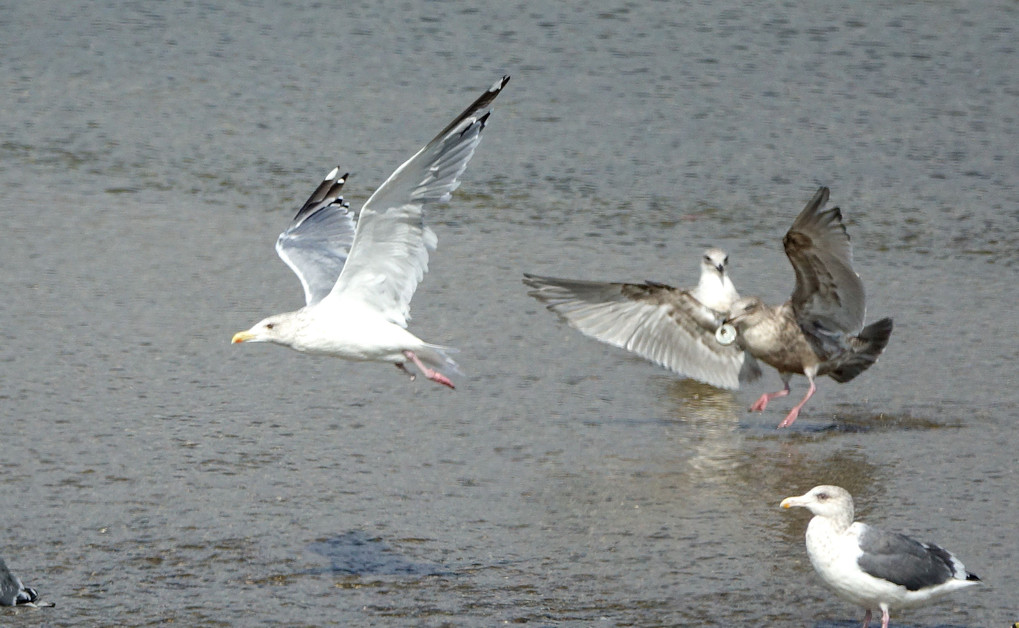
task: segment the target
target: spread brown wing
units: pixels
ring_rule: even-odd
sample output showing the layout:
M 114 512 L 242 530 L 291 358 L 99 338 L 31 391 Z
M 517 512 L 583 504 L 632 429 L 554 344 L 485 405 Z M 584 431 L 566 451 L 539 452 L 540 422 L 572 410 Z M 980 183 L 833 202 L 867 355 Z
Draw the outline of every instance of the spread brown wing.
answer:
M 824 209 L 829 197 L 829 189 L 822 186 L 795 220 L 783 240 L 784 248 L 795 272 L 796 282 L 791 302 L 796 319 L 805 332 L 823 341 L 838 340 L 841 336 L 859 331 L 863 324 L 865 313 L 865 300 L 862 282 L 852 268 L 852 255 L 850 239 L 842 222 L 841 210 L 837 207 Z
M 625 349 L 680 374 L 722 388 L 737 389 L 741 381 L 752 381 L 760 376 L 760 368 L 752 357 L 735 346 L 724 346 L 715 341 L 714 332 L 725 315 L 702 305 L 687 292 L 666 285 L 649 282 L 644 284 L 612 283 L 551 278 L 525 274 L 524 283 L 535 289 L 528 293 L 544 303 L 570 325 L 586 335 L 611 345 Z

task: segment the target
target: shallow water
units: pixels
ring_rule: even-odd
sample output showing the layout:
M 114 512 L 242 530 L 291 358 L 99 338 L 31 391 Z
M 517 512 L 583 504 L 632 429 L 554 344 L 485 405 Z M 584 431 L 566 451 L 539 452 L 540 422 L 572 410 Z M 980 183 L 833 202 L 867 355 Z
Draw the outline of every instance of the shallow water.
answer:
M 4 557 L 11 569 L 58 607 L 18 613 L 23 625 L 484 625 L 505 622 L 544 625 L 850 625 L 863 612 L 829 597 L 807 564 L 802 538 L 807 514 L 779 511 L 778 501 L 821 483 L 840 483 L 856 496 L 861 519 L 942 543 L 988 583 L 938 605 L 892 615 L 896 625 L 1002 626 L 1016 621 L 1018 483 L 1015 284 L 1019 226 L 1015 2 L 879 2 L 727 9 L 715 3 L 601 3 L 543 9 L 507 3 L 369 3 L 337 9 L 324 4 L 92 3 L 42 1 L 13 4 L 1 12 L 0 183 L 4 191 L 2 381 Z M 773 430 L 793 402 L 777 402 L 762 415 L 745 413 L 755 396 L 780 384 L 775 373 L 735 394 L 686 381 L 569 330 L 526 294 L 520 273 L 693 284 L 702 247 L 725 246 L 740 291 L 779 302 L 793 286 L 780 237 L 819 184 L 845 212 L 872 319 L 895 316 L 893 341 L 877 366 L 846 386 L 826 380 L 791 431 Z M 348 196 L 356 206 L 402 161 L 504 72 L 513 75 L 455 200 L 430 216 L 440 244 L 414 302 L 411 330 L 427 340 L 460 347 L 458 391 L 407 379 L 386 365 L 356 365 L 267 346 L 230 346 L 229 338 L 265 315 L 299 307 L 301 288 L 271 248 L 295 208 L 334 164 L 353 171 Z

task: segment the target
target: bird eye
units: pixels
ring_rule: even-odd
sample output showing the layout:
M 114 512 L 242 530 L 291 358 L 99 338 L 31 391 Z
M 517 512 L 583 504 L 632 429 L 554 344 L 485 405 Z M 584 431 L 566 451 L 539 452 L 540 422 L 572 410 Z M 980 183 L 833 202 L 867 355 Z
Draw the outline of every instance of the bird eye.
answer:
M 265 325 L 266 329 L 273 329 L 275 325 L 274 323 L 268 323 Z
M 828 493 L 822 492 L 816 495 L 817 500 L 820 501 L 826 501 L 829 497 Z
M 728 263 L 728 257 L 726 256 L 723 260 L 723 265 L 727 265 Z

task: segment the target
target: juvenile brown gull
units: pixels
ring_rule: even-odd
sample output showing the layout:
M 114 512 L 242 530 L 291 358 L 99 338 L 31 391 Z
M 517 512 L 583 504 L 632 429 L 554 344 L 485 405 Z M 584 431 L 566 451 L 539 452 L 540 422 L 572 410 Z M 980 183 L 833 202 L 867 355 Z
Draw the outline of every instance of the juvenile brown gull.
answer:
M 781 503 L 782 508 L 805 507 L 814 514 L 806 529 L 806 547 L 811 563 L 824 582 L 841 598 L 866 609 L 863 628 L 867 628 L 875 608 L 882 611 L 882 628 L 888 628 L 890 608 L 907 608 L 921 605 L 956 590 L 972 586 L 981 582 L 977 576 L 967 571 L 964 566 L 953 554 L 934 544 L 919 542 L 901 534 L 882 531 L 861 522 L 853 522 L 854 506 L 852 497 L 845 489 L 835 486 L 817 486 L 802 496 L 785 498 Z
M 730 305 L 740 297 L 726 271 L 728 256 L 721 249 L 711 248 L 704 252 L 701 262 L 701 274 L 696 288 L 681 290 L 665 284 L 649 281 L 642 284 L 588 281 L 556 278 L 525 274 L 524 283 L 534 289 L 529 294 L 546 304 L 548 308 L 581 333 L 613 346 L 620 347 L 682 375 L 722 388 L 737 389 L 742 381 L 752 381 L 760 376 L 760 369 L 753 357 L 735 346 L 725 346 L 718 343 L 714 335 Z
M 783 240 L 784 248 L 795 272 L 796 282 L 791 299 L 778 307 L 767 306 L 757 297 L 741 298 L 731 305 L 724 325 L 719 328 L 719 342 L 727 341 L 722 334 L 731 326 L 737 331 L 739 341 L 753 356 L 777 369 L 784 384 L 784 390 L 763 395 L 750 407 L 751 411 L 763 411 L 771 399 L 788 395 L 790 379 L 794 373 L 807 376 L 809 388 L 804 398 L 789 413 L 778 427 L 787 427 L 795 421 L 800 411 L 816 390 L 815 377 L 827 375 L 839 383 L 848 382 L 872 365 L 887 345 L 892 329 L 892 319 L 885 318 L 862 329 L 866 309 L 862 281 L 853 270 L 850 241 L 838 207 L 824 209 L 829 197 L 829 189 L 822 186 L 795 220 Z
M 53 603 L 40 601 L 35 589 L 24 586 L 21 580 L 10 572 L 4 560 L 0 557 L 0 606 L 52 607 Z
M 301 280 L 307 305 L 299 310 L 269 317 L 232 337 L 232 342 L 271 342 L 309 353 L 330 355 L 353 361 L 391 362 L 406 372 L 405 361 L 410 360 L 427 378 L 453 389 L 452 381 L 439 370 L 458 373 L 456 363 L 447 355 L 451 348 L 425 343 L 407 330 L 411 297 L 427 270 L 428 256 L 438 242 L 435 234 L 423 221 L 425 206 L 449 200 L 478 145 L 490 114 L 490 106 L 510 78 L 505 75 L 417 153 L 397 169 L 364 204 L 356 222 L 339 193 L 348 175 L 338 176 L 339 168 L 333 169 L 298 212 L 288 228 L 277 238 L 276 251 Z

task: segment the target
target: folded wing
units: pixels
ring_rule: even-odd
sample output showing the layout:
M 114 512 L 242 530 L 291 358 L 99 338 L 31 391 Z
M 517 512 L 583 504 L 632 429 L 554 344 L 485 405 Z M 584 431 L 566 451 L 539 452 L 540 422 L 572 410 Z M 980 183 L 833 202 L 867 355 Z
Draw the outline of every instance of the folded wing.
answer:
M 2 558 L 0 558 L 0 606 L 15 606 L 21 604 L 29 604 L 34 602 L 39 598 L 34 589 L 28 588 L 24 586 L 21 580 L 10 572 Z
M 490 112 L 488 108 L 509 80 L 506 76 L 496 83 L 415 155 L 397 169 L 368 200 L 360 212 L 350 254 L 328 299 L 355 300 L 376 310 L 393 323 L 406 327 L 411 297 L 427 269 L 429 251 L 434 250 L 437 242 L 435 234 L 423 222 L 424 208 L 429 204 L 448 200 L 460 182 L 460 178 L 479 143 Z
M 859 539 L 860 548 L 862 552 L 857 561 L 860 568 L 871 576 L 889 581 L 912 591 L 936 586 L 944 583 L 956 576 L 957 571 L 964 573 L 962 566 L 950 553 L 937 545 L 922 543 L 901 534 L 886 532 L 867 526 Z
M 760 376 L 760 369 L 755 360 L 734 345 L 724 346 L 715 341 L 714 332 L 725 315 L 704 306 L 685 291 L 657 283 L 633 284 L 584 281 L 525 275 L 525 284 L 535 289 L 529 293 L 579 331 L 602 342 L 625 349 L 680 374 L 723 388 L 737 389 L 741 381 L 751 381 Z

